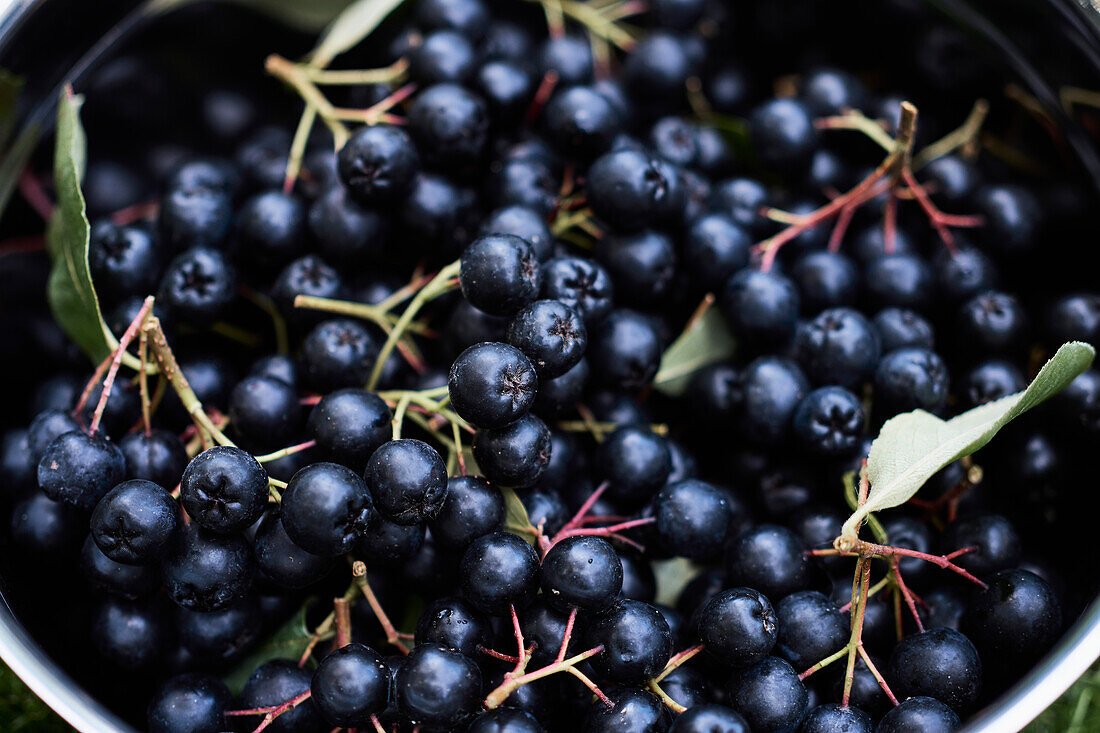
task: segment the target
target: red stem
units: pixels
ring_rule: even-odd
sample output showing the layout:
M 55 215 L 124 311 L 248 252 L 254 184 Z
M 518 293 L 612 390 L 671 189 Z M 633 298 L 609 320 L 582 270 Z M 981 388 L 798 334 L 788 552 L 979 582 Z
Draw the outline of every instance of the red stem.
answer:
M 107 405 L 108 400 L 124 354 L 151 310 L 154 302 L 153 296 L 149 296 L 145 300 L 141 308 L 119 341 L 110 367 L 104 380 L 100 398 L 98 403 L 89 428 L 89 434 L 94 435 L 97 431 Z M 144 369 L 144 364 L 140 367 Z
M 529 128 L 534 122 L 545 105 L 548 101 L 558 82 L 559 76 L 557 72 L 553 70 L 548 70 L 544 75 L 525 114 L 523 125 Z

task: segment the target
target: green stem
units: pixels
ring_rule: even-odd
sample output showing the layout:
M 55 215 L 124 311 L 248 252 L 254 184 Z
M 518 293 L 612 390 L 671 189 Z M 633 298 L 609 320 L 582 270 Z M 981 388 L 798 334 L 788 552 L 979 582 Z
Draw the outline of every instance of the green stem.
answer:
M 401 437 L 403 422 L 406 412 L 411 400 L 411 393 L 406 393 L 398 402 L 395 409 L 392 424 L 392 440 L 399 440 Z
M 385 364 L 401 337 L 422 307 L 436 297 L 456 287 L 451 281 L 458 276 L 460 269 L 460 262 L 456 260 L 439 271 L 435 277 L 416 294 L 390 332 L 377 357 L 366 386 L 367 391 L 375 390 Z
M 164 332 L 157 317 L 151 314 L 147 319 L 144 326 L 159 369 L 175 390 L 182 404 L 194 422 L 220 445 L 235 446 L 234 442 L 227 437 L 210 419 L 179 366 L 177 361 L 167 342 Z

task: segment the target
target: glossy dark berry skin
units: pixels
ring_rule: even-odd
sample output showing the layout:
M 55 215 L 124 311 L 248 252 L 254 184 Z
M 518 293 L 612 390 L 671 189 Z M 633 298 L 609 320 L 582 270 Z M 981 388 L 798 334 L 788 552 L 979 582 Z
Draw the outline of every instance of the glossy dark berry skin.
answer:
M 557 377 L 565 373 L 580 361 L 587 346 L 587 332 L 583 319 L 574 309 L 558 300 L 537 300 L 516 313 L 507 328 L 507 342 L 522 351 L 530 360 L 540 379 Z
M 377 211 L 363 207 L 352 199 L 348 190 L 342 186 L 333 186 L 313 202 L 308 213 L 308 223 L 310 231 L 317 242 L 319 252 L 329 261 L 339 264 L 358 264 L 376 259 L 384 253 L 390 232 L 390 221 Z
M 782 598 L 792 592 L 805 588 L 810 580 L 810 564 L 804 553 L 805 549 L 795 535 L 787 529 L 774 525 L 761 524 L 744 532 L 728 547 L 726 561 L 728 582 L 756 589 L 771 599 Z
M 237 237 L 244 256 L 253 257 L 262 262 L 275 263 L 284 263 L 298 255 L 304 243 L 306 212 L 304 204 L 296 196 L 278 191 L 266 191 L 255 195 L 243 203 L 236 220 Z
M 514 125 L 522 119 L 529 106 L 534 90 L 534 81 L 528 71 L 516 63 L 504 60 L 488 60 L 475 73 L 475 86 L 487 102 L 493 122 L 500 125 Z
M 603 238 L 597 250 L 597 259 L 604 265 L 614 282 L 616 295 L 624 305 L 639 307 L 667 297 L 673 286 L 676 272 L 676 251 L 670 238 L 654 229 Z
M 938 296 L 954 304 L 962 303 L 968 299 L 994 287 L 997 276 L 996 267 L 987 255 L 975 246 L 962 244 L 958 245 L 954 254 L 943 248 L 934 255 L 932 261 Z
M 572 86 L 554 95 L 543 112 L 543 118 L 550 140 L 562 153 L 581 160 L 591 160 L 607 151 L 622 124 L 618 114 L 610 102 L 596 90 L 587 86 Z
M 423 39 L 410 53 L 410 78 L 421 86 L 448 82 L 461 84 L 474 73 L 476 62 L 475 51 L 468 39 L 456 31 L 445 29 L 429 33 Z
M 660 339 L 651 322 L 638 312 L 622 309 L 618 309 L 611 312 L 606 318 L 590 335 L 587 356 L 594 380 L 609 388 L 630 392 L 638 392 L 648 385 L 657 372 L 662 351 Z
M 148 705 L 146 723 L 150 733 L 220 733 L 226 724 L 222 713 L 229 708 L 232 697 L 222 680 L 210 675 L 190 673 L 173 677 L 159 687 Z
M 750 588 L 738 587 L 723 591 L 712 598 L 696 612 L 693 623 L 706 650 L 712 657 L 728 667 L 747 667 L 755 664 L 765 658 L 775 646 L 779 630 L 773 606 L 765 596 Z
M 760 159 L 766 166 L 785 171 L 797 170 L 807 166 L 818 143 L 818 134 L 813 124 L 809 109 L 798 101 L 787 99 L 776 99 L 764 103 L 753 111 L 750 120 L 750 132 L 754 147 Z
M 874 722 L 870 715 L 854 706 L 843 707 L 836 703 L 827 703 L 811 709 L 803 721 L 798 733 L 872 733 L 874 729 Z
M 86 514 L 70 505 L 51 500 L 43 492 L 33 492 L 30 496 L 17 504 L 12 509 L 9 526 L 13 545 L 36 555 L 51 558 L 63 557 L 78 545 L 86 529 Z
M 590 327 L 602 321 L 611 310 L 613 290 L 610 278 L 603 266 L 591 260 L 575 257 L 557 257 L 546 262 L 542 268 L 542 282 L 541 297 L 556 300 L 574 309 Z
M 503 497 L 500 491 L 481 476 L 458 476 L 449 478 L 447 495 L 439 512 L 429 523 L 436 543 L 463 550 L 475 539 L 500 529 L 504 520 L 505 511 Z
M 656 607 L 641 601 L 625 599 L 618 602 L 604 613 L 591 621 L 586 636 L 591 646 L 602 644 L 605 650 L 589 660 L 600 677 L 625 685 L 641 683 L 661 671 L 669 659 L 672 649 L 672 637 L 667 623 Z
M 655 695 L 641 689 L 621 688 L 610 691 L 608 695 L 614 706 L 610 708 L 598 701 L 592 703 L 583 721 L 581 730 L 585 733 L 659 733 L 668 729 L 672 715 L 670 711 Z
M 176 630 L 182 646 L 204 665 L 218 665 L 231 662 L 242 657 L 259 638 L 263 630 L 260 607 L 254 598 L 246 598 L 221 610 L 207 613 L 181 610 L 176 613 Z
M 302 346 L 302 368 L 304 380 L 311 388 L 324 393 L 338 389 L 363 386 L 370 376 L 380 345 L 370 331 L 359 322 L 346 319 L 333 319 L 321 323 L 308 334 Z
M 1020 391 L 1026 387 L 1027 381 L 1019 368 L 1010 362 L 998 358 L 981 362 L 967 373 L 962 381 L 961 392 L 967 405 L 973 407 L 990 402 Z
M 1062 628 L 1062 611 L 1057 596 L 1048 583 L 1034 573 L 1020 569 L 998 571 L 986 578 L 987 587 L 973 591 L 960 622 L 960 628 L 973 642 L 991 673 L 998 668 L 1021 672 L 1050 649 Z
M 499 207 L 517 205 L 526 207 L 546 215 L 552 210 L 555 202 L 558 184 L 549 163 L 536 159 L 523 157 L 507 159 L 501 162 L 498 170 L 494 167 L 489 183 L 489 199 L 492 204 Z
M 837 385 L 855 390 L 871 379 L 881 356 L 881 340 L 878 333 L 870 321 L 858 311 L 844 307 L 826 309 L 798 328 L 795 343 L 795 350 L 799 362 L 806 374 L 815 385 Z
M 362 644 L 353 642 L 328 654 L 314 670 L 310 683 L 311 698 L 321 716 L 330 726 L 353 727 L 370 725 L 370 717 L 383 712 L 388 705 L 392 684 L 390 672 L 382 657 L 374 650 Z
M 974 549 L 954 559 L 955 563 L 980 578 L 998 571 L 1014 567 L 1019 563 L 1022 548 L 1020 536 L 1011 522 L 1000 515 L 984 514 L 959 520 L 951 524 L 943 538 L 943 545 L 949 552 L 970 547 Z
M 519 349 L 504 343 L 485 342 L 472 346 L 461 353 L 451 366 L 448 381 L 451 403 L 456 412 L 467 421 L 480 428 L 500 428 L 516 420 L 528 412 L 534 399 L 537 386 L 537 375 L 531 362 Z
M 598 446 L 596 460 L 602 475 L 610 482 L 609 495 L 637 504 L 646 500 L 663 485 L 672 468 L 670 451 L 666 440 L 649 430 L 648 426 L 627 425 L 618 428 Z
M 542 590 L 549 603 L 560 610 L 566 610 L 574 607 L 583 612 L 600 612 L 611 606 L 622 587 L 623 569 L 618 556 L 610 543 L 599 537 L 581 535 L 565 538 L 554 544 L 544 557 L 542 567 Z
M 904 701 L 889 711 L 879 722 L 875 729 L 875 733 L 953 733 L 961 728 L 961 722 L 957 713 L 945 704 L 931 697 L 914 697 Z
M 872 308 L 898 307 L 911 308 L 918 311 L 925 311 L 931 303 L 934 287 L 934 279 L 930 266 L 917 254 L 885 254 L 874 258 L 864 268 L 863 288 L 866 300 Z
M 426 528 L 422 525 L 400 525 L 376 515 L 358 542 L 355 550 L 356 556 L 372 567 L 387 567 L 398 566 L 414 556 L 421 548 L 426 537 Z
M 436 599 L 424 608 L 417 623 L 415 636 L 417 644 L 434 643 L 459 652 L 473 659 L 477 659 L 481 654 L 479 647 L 491 648 L 493 641 L 493 631 L 490 618 L 477 610 L 468 602 L 460 597 L 455 596 Z
M 424 644 L 416 647 L 399 666 L 394 680 L 398 710 L 408 718 L 416 721 L 427 731 L 441 731 L 454 730 L 479 711 L 482 691 L 482 674 L 476 663 L 464 655 L 435 644 Z
M 138 565 L 150 564 L 166 555 L 181 525 L 179 505 L 163 487 L 146 480 L 129 480 L 117 485 L 98 503 L 92 515 L 91 526 L 92 537 L 103 552 L 117 562 Z
M 1043 334 L 1047 343 L 1051 346 L 1056 346 L 1069 341 L 1078 340 L 1096 344 L 1100 339 L 1100 296 L 1095 293 L 1078 293 L 1065 296 L 1050 304 L 1045 311 Z
M 799 404 L 793 416 L 793 432 L 800 444 L 812 453 L 825 456 L 840 456 L 850 454 L 861 445 L 865 416 L 860 399 L 849 390 L 836 386 L 819 388 L 809 393 Z
M 591 81 L 593 74 L 593 61 L 591 47 L 582 34 L 566 34 L 560 37 L 544 39 L 537 56 L 538 73 L 540 77 L 548 71 L 552 70 L 559 76 L 559 84 L 566 86 L 585 84 Z
M 268 491 L 268 475 L 251 454 L 233 446 L 215 446 L 200 454 L 188 464 L 182 476 L 180 500 L 190 517 L 200 526 L 213 532 L 224 534 L 236 533 L 251 525 L 260 517 L 267 503 Z
M 678 715 L 669 729 L 669 733 L 750 733 L 749 725 L 742 716 L 730 708 L 712 703 L 704 703 L 691 706 L 684 712 Z
M 914 347 L 932 350 L 934 343 L 934 332 L 930 323 L 913 310 L 899 308 L 887 308 L 878 312 L 872 320 L 881 340 L 882 353 L 887 353 L 901 348 Z
M 125 459 L 118 445 L 102 434 L 88 435 L 80 431 L 72 431 L 56 437 L 46 449 L 38 463 L 37 480 L 40 488 L 49 499 L 90 511 L 108 491 L 125 478 Z
M 730 364 L 718 363 L 700 369 L 692 377 L 687 390 L 687 400 L 693 415 L 705 425 L 722 426 L 733 424 L 744 401 L 744 395 L 741 389 L 741 371 Z
M 402 439 L 386 442 L 371 456 L 364 475 L 378 512 L 389 520 L 402 525 L 422 524 L 438 515 L 446 499 L 448 483 L 445 464 L 437 451 L 426 443 L 413 439 Z
M 130 565 L 117 562 L 111 559 L 101 551 L 90 534 L 82 545 L 80 555 L 80 571 L 87 582 L 94 590 L 124 598 L 133 599 L 149 595 L 160 588 L 160 574 L 158 565 Z
M 419 26 L 427 30 L 454 29 L 474 40 L 481 40 L 489 30 L 490 15 L 486 6 L 481 0 L 427 0 L 416 6 L 416 16 Z
M 824 594 L 814 591 L 800 591 L 789 595 L 781 600 L 776 607 L 779 635 L 776 653 L 789 661 L 796 670 L 803 671 L 836 652 L 846 644 L 850 634 L 848 614 L 840 612 L 837 606 Z
M 292 589 L 304 588 L 323 577 L 333 565 L 333 559 L 311 553 L 298 546 L 288 535 L 279 514 L 275 512 L 269 512 L 264 517 L 257 528 L 253 543 L 253 549 L 260 576 L 278 587 Z
M 417 95 L 408 112 L 408 128 L 426 164 L 445 169 L 449 166 L 461 166 L 475 162 L 482 156 L 487 143 L 490 122 L 488 108 L 483 99 L 462 87 L 451 83 L 440 83 L 426 88 Z
M 126 471 L 128 479 L 145 479 L 162 486 L 173 486 L 178 483 L 188 460 L 185 448 L 178 436 L 166 430 L 155 429 L 147 433 L 140 431 L 127 435 L 120 441 L 119 446 L 126 460 Z
M 931 412 L 936 412 L 946 403 L 949 385 L 949 375 L 946 365 L 937 353 L 927 349 L 909 347 L 896 350 L 884 355 L 875 372 L 875 392 L 876 408 L 882 409 L 885 414 L 890 415 L 919 408 Z
M 399 127 L 387 125 L 373 125 L 360 127 L 349 139 L 337 155 L 338 169 L 341 180 L 353 198 L 364 204 L 378 204 L 400 200 L 410 192 L 420 168 L 420 159 L 416 147 L 406 131 Z
M 239 535 L 218 535 L 205 531 L 194 523 L 181 529 L 178 541 L 162 564 L 166 592 L 169 598 L 183 608 L 203 612 L 215 611 L 226 607 L 243 597 L 251 587 L 255 569 L 251 551 L 243 537 Z
M 348 388 L 329 393 L 312 409 L 307 422 L 307 430 L 311 439 L 317 441 L 317 449 L 327 460 L 345 465 L 357 472 L 364 469 L 371 455 L 384 443 L 390 439 L 392 431 L 391 421 L 392 413 L 387 404 L 377 395 L 358 388 Z
M 480 237 L 468 246 L 462 254 L 459 279 L 463 294 L 473 306 L 491 315 L 510 316 L 536 299 L 541 285 L 541 270 L 531 244 L 513 235 L 501 234 L 493 234 Z
M 800 96 L 813 116 L 822 117 L 840 114 L 844 109 L 864 109 L 867 101 L 867 91 L 859 80 L 846 71 L 833 68 L 820 68 L 806 75 L 800 86 Z
M 974 645 L 961 633 L 953 629 L 937 628 L 907 637 L 898 642 L 891 655 L 888 667 L 884 674 L 899 697 L 929 696 L 941 701 L 960 713 L 968 711 L 977 702 L 982 680 L 982 664 Z
M 220 251 L 207 247 L 198 246 L 183 252 L 170 262 L 161 281 L 157 300 L 167 308 L 172 317 L 189 323 L 204 324 L 217 320 L 232 301 L 236 293 L 237 278 L 234 268 Z
M 240 696 L 240 704 L 246 709 L 277 706 L 302 694 L 311 689 L 310 671 L 300 668 L 293 660 L 277 659 L 265 663 L 255 670 L 244 686 Z M 325 724 L 313 699 L 306 700 L 273 720 L 266 730 L 271 730 L 277 733 L 319 733 Z
M 97 294 L 109 302 L 116 302 L 127 296 L 143 296 L 155 289 L 160 257 L 153 234 L 147 227 L 135 225 L 118 226 L 108 221 L 101 221 L 92 226 L 88 247 L 88 265 L 96 286 Z
M 460 573 L 463 596 L 477 609 L 491 615 L 506 615 L 512 605 L 519 609 L 529 605 L 537 593 L 541 575 L 539 560 L 535 550 L 522 538 L 506 532 L 496 532 L 483 536 L 472 542 L 463 555 L 460 567 Z
M 528 488 L 536 483 L 549 462 L 551 451 L 550 433 L 544 422 L 534 415 L 526 415 L 500 428 L 479 430 L 475 435 L 473 447 L 474 456 L 485 476 L 497 485 L 513 488 Z
M 666 484 L 654 498 L 653 515 L 656 520 L 655 528 L 662 547 L 674 555 L 696 559 L 708 559 L 720 554 L 728 538 L 732 517 L 727 494 L 714 485 L 697 479 L 689 478 Z
M 970 354 L 993 355 L 1017 352 L 1023 347 L 1028 327 L 1028 319 L 1021 303 L 1013 295 L 991 290 L 977 295 L 962 305 L 957 316 L 956 329 L 963 349 Z
M 802 256 L 795 264 L 792 270 L 792 278 L 799 289 L 801 306 L 804 313 L 813 314 L 828 308 L 853 305 L 857 298 L 859 281 L 857 268 L 850 258 L 843 254 L 824 251 L 814 251 Z
M 764 272 L 753 269 L 743 269 L 736 273 L 727 281 L 722 294 L 721 308 L 736 337 L 744 341 L 749 349 L 761 349 L 784 346 L 794 335 L 800 305 L 798 290 L 786 276 L 773 272 Z
M 35 467 L 52 442 L 58 437 L 68 432 L 80 430 L 81 426 L 69 412 L 64 410 L 51 408 L 38 413 L 31 422 L 27 431 L 27 447 Z
M 283 526 L 292 541 L 310 553 L 327 557 L 348 553 L 365 531 L 375 513 L 372 496 L 365 482 L 352 470 L 338 464 L 321 462 L 309 465 L 296 473 L 282 492 L 280 504 Z
M 274 378 L 250 376 L 237 383 L 230 397 L 229 416 L 234 431 L 248 445 L 258 450 L 276 450 L 289 444 L 295 436 L 302 420 L 302 410 L 297 393 L 293 387 L 285 382 Z
M 602 156 L 593 163 L 588 172 L 588 200 L 597 216 L 618 232 L 632 232 L 644 229 L 657 220 L 662 205 L 666 205 L 678 182 L 671 180 L 659 161 L 640 151 L 628 150 L 613 151 Z
M 685 83 L 692 70 L 692 62 L 679 36 L 664 30 L 654 30 L 638 43 L 624 61 L 622 72 L 622 82 L 632 96 L 639 100 L 649 104 L 673 106 L 683 96 Z
M 477 716 L 468 729 L 466 733 L 545 733 L 544 729 L 535 717 L 520 709 L 503 707 L 484 712 Z
M 232 216 L 232 201 L 227 191 L 196 185 L 191 183 L 171 189 L 162 200 L 158 216 L 160 232 L 170 251 L 178 251 L 196 246 L 217 246 L 222 243 L 231 226 Z
M 766 657 L 754 666 L 746 668 L 733 676 L 727 688 L 731 707 L 743 716 L 753 731 L 768 731 L 794 733 L 805 716 L 808 706 L 808 693 L 788 661 L 775 657 Z
M 547 260 L 552 252 L 553 239 L 542 215 L 533 208 L 520 205 L 512 205 L 497 209 L 489 214 L 482 225 L 481 233 L 485 235 L 496 234 L 506 234 L 519 237 L 530 244 L 540 262 Z M 543 271 L 543 288 L 546 288 L 546 271 L 544 266 Z
M 768 446 L 781 444 L 790 433 L 794 412 L 809 390 L 809 383 L 798 365 L 790 360 L 777 357 L 762 357 L 749 364 L 743 373 L 740 385 L 744 400 L 738 424 L 740 433 L 748 440 L 761 445 Z
M 149 669 L 158 662 L 168 636 L 167 621 L 159 608 L 152 602 L 126 600 L 109 596 L 100 602 L 92 614 L 90 634 L 92 643 L 97 653 L 110 664 L 129 671 L 140 671 Z
M 1041 202 L 1030 190 L 1018 185 L 987 185 L 976 192 L 974 204 L 976 211 L 984 217 L 985 225 L 981 231 L 981 236 L 993 250 L 1013 257 L 1029 250 L 1037 244 L 1044 222 L 1044 213 Z
M 709 292 L 719 292 L 729 277 L 749 265 L 751 240 L 746 230 L 730 217 L 720 213 L 709 213 L 692 221 L 682 244 L 683 265 L 701 288 Z

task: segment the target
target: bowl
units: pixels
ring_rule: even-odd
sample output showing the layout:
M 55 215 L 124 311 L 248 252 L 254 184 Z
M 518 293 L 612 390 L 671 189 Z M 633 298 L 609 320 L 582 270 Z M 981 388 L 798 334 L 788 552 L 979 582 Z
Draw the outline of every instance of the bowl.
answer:
M 1093 142 L 1065 111 L 1059 95 L 1065 85 L 1100 87 L 1100 11 L 1085 0 L 1046 0 L 1042 2 L 931 0 L 897 0 L 900 5 L 932 5 L 966 32 L 971 43 L 981 45 L 1016 77 L 1017 81 L 1055 120 L 1083 177 L 1100 193 L 1100 160 Z M 186 0 L 96 0 L 0 0 L 0 66 L 26 75 L 13 140 L 23 131 L 50 129 L 58 91 L 63 83 L 80 84 L 90 70 L 128 38 L 165 16 L 195 4 Z M 52 656 L 28 630 L 8 577 L 11 564 L 21 560 L 0 538 L 0 657 L 34 692 L 76 729 L 85 733 L 128 733 L 134 729 L 92 695 L 67 671 L 67 660 Z M 1100 655 L 1100 580 L 1086 573 L 1079 615 L 1047 656 L 1020 681 L 969 720 L 964 730 L 974 733 L 1000 733 L 1019 730 L 1063 694 Z

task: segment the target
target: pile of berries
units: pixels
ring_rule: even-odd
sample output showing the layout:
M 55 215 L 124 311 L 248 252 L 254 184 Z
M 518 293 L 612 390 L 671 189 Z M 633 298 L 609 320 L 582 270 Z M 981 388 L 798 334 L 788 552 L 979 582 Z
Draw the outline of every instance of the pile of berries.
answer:
M 378 67 L 357 70 L 270 56 L 266 68 L 290 89 L 274 102 L 240 89 L 204 90 L 194 144 L 143 143 L 139 158 L 102 155 L 94 135 L 120 113 L 95 98 L 149 68 L 112 61 L 88 85 L 87 266 L 111 341 L 93 375 L 69 338 L 64 310 L 18 317 L 22 353 L 40 357 L 26 394 L 29 420 L 5 432 L 0 456 L 0 506 L 11 512 L 3 542 L 14 605 L 52 652 L 103 698 L 154 733 L 393 731 L 692 733 L 946 733 L 1005 690 L 1052 647 L 1087 595 L 1069 588 L 1049 539 L 1074 520 L 1052 511 L 1060 488 L 1085 474 L 1100 431 L 1100 371 L 1090 370 L 979 454 L 949 464 L 909 503 L 872 521 L 859 554 L 833 542 L 867 487 L 859 471 L 884 420 L 915 408 L 947 417 L 1022 390 L 1045 357 L 1066 340 L 1100 343 L 1100 295 L 1040 277 L 1045 237 L 1066 235 L 1085 208 L 1072 184 L 1039 182 L 983 149 L 982 124 L 997 106 L 903 76 L 915 97 L 840 69 L 807 63 L 796 77 L 746 65 L 732 39 L 766 31 L 775 20 L 762 10 L 742 19 L 723 0 L 412 0 L 355 52 Z M 32 170 L 21 186 L 31 203 L 51 205 L 48 187 Z M 297 129 L 278 120 L 296 92 L 307 104 Z M 932 23 L 923 34 L 956 40 L 952 27 Z

